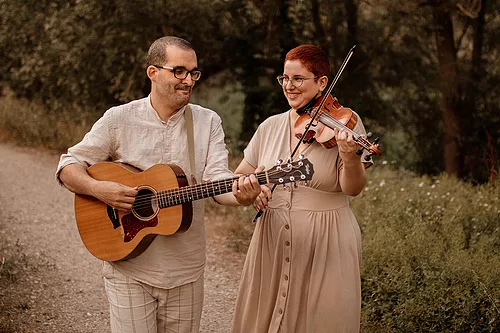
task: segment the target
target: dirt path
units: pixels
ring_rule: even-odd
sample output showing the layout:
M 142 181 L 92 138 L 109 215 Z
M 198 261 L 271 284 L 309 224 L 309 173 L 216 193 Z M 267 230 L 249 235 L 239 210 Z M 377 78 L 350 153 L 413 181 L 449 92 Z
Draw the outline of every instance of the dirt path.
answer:
M 101 263 L 87 252 L 79 237 L 74 218 L 72 194 L 58 185 L 53 177 L 59 156 L 53 153 L 19 148 L 5 144 L 0 144 L 0 247 L 1 278 L 0 293 L 0 333 L 23 332 L 50 333 L 59 332 L 109 332 L 109 315 L 100 272 Z M 244 256 L 227 249 L 223 238 L 217 238 L 207 222 L 208 246 L 205 289 L 205 306 L 202 321 L 202 332 L 228 332 L 242 264 Z

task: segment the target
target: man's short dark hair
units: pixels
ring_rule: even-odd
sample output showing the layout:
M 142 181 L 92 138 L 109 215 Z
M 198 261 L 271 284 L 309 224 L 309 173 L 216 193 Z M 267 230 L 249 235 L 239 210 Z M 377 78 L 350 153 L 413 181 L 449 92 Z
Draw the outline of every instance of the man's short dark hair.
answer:
M 167 62 L 167 54 L 166 50 L 168 45 L 173 45 L 178 47 L 184 50 L 194 50 L 192 44 L 188 41 L 184 39 L 178 37 L 172 36 L 164 36 L 154 41 L 150 47 L 148 52 L 147 59 L 147 65 L 161 65 Z

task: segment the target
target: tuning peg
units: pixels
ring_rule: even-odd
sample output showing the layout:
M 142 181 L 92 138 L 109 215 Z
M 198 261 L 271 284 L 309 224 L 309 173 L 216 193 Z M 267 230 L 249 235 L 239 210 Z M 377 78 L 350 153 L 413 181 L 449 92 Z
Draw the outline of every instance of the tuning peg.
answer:
M 379 142 L 380 138 L 378 137 L 374 139 L 374 144 L 377 144 Z
M 371 131 L 370 133 L 369 131 L 366 135 L 367 138 L 370 138 L 372 135 Z
M 370 154 L 368 155 L 367 155 L 364 157 L 365 161 L 369 161 L 371 158 L 371 154 Z
M 298 160 L 299 159 L 300 160 L 304 159 L 305 156 L 303 154 L 299 154 Z
M 276 162 L 276 169 L 278 170 L 282 170 L 282 166 L 280 165 L 284 162 L 283 161 L 282 159 L 278 159 Z
M 356 152 L 357 155 L 360 156 L 362 155 L 363 151 L 363 149 L 358 149 Z

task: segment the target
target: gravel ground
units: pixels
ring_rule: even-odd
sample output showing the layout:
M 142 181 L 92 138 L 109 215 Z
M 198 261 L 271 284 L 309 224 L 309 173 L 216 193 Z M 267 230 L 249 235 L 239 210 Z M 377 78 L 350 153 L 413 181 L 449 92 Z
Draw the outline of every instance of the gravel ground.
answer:
M 46 333 L 65 332 L 109 332 L 109 315 L 100 271 L 101 262 L 88 253 L 79 237 L 74 219 L 73 194 L 59 186 L 53 178 L 59 155 L 55 153 L 0 144 L 0 243 L 0 333 L 27 332 Z M 205 278 L 205 304 L 200 332 L 228 332 L 231 320 L 244 255 L 227 248 L 225 238 L 217 234 L 217 228 L 207 220 L 208 251 Z

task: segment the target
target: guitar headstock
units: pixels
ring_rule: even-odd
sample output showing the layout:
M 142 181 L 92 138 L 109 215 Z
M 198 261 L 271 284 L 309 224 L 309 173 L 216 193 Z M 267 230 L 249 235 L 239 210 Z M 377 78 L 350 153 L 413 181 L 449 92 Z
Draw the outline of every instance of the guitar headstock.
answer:
M 304 158 L 297 161 L 291 162 L 281 163 L 266 171 L 266 182 L 276 184 L 282 184 L 299 181 L 306 181 L 311 180 L 314 172 L 313 166 L 308 159 Z

